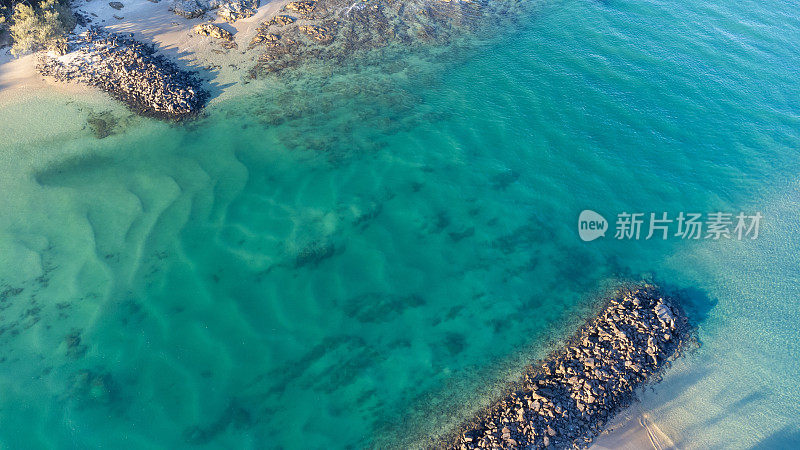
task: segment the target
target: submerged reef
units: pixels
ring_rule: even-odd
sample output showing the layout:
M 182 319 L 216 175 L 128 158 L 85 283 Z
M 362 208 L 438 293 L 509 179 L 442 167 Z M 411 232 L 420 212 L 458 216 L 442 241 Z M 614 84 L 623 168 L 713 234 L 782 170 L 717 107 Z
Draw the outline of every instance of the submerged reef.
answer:
M 165 57 L 157 53 L 156 47 L 120 35 L 106 33 L 95 29 L 89 31 L 81 38 L 70 43 L 72 50 L 64 56 L 43 56 L 37 68 L 42 75 L 54 77 L 58 82 L 74 81 L 99 88 L 127 105 L 133 110 L 145 116 L 171 120 L 179 120 L 193 115 L 202 109 L 209 96 L 193 72 L 182 69 Z
M 453 449 L 502 448 L 506 449 L 561 448 L 585 448 L 614 415 L 635 401 L 637 389 L 654 380 L 673 358 L 680 354 L 692 335 L 692 329 L 683 311 L 677 303 L 666 296 L 656 286 L 646 285 L 634 288 L 627 288 L 611 298 L 599 314 L 583 326 L 565 345 L 539 364 L 529 368 L 522 380 L 515 382 L 503 397 L 465 423 L 454 433 L 444 438 L 437 447 Z
M 487 24 L 490 13 L 486 4 L 475 1 L 402 2 L 394 0 L 301 0 L 287 3 L 278 15 L 262 23 L 249 47 L 263 47 L 255 65 L 250 72 L 251 77 L 256 78 L 315 61 L 328 61 L 341 62 L 346 58 L 362 51 L 386 47 L 392 45 L 409 46 L 420 43 L 443 44 L 458 36 Z
M 244 57 L 243 66 L 247 72 L 245 81 L 277 74 L 293 68 L 305 69 L 314 66 L 329 70 L 354 70 L 358 64 L 368 65 L 385 50 L 391 51 L 438 46 L 442 52 L 447 52 L 447 46 L 470 34 L 491 35 L 490 28 L 519 15 L 522 0 L 503 0 L 496 2 L 481 0 L 445 0 L 400 2 L 395 0 L 296 0 L 283 4 L 282 9 L 270 13 L 248 39 L 250 45 L 237 58 Z M 69 39 L 67 55 L 43 55 L 37 68 L 41 74 L 63 82 L 73 81 L 99 88 L 126 104 L 134 111 L 144 116 L 170 120 L 178 120 L 193 116 L 206 105 L 209 95 L 193 72 L 183 69 L 171 60 L 158 53 L 154 45 L 142 43 L 127 35 L 113 34 L 95 26 L 80 36 Z M 253 16 L 258 10 L 260 0 L 174 0 L 169 8 L 179 16 L 194 20 L 216 9 L 218 18 L 231 22 Z M 242 44 L 235 32 L 205 21 L 188 28 L 190 33 L 213 38 L 226 52 L 213 49 L 214 54 L 226 53 Z M 89 24 L 93 19 L 79 13 L 82 23 Z M 215 62 L 206 68 L 221 67 Z M 237 70 L 240 64 L 229 64 Z M 357 54 L 366 58 L 353 59 Z

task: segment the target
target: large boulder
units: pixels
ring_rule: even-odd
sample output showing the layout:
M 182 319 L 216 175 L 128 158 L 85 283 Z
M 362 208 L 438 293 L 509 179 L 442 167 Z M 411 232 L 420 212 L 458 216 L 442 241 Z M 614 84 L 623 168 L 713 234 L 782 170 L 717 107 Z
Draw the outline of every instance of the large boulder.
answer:
M 193 28 L 194 32 L 200 35 L 205 36 L 210 36 L 210 37 L 227 41 L 233 41 L 233 35 L 228 31 L 218 26 L 211 23 L 202 23 L 197 25 Z

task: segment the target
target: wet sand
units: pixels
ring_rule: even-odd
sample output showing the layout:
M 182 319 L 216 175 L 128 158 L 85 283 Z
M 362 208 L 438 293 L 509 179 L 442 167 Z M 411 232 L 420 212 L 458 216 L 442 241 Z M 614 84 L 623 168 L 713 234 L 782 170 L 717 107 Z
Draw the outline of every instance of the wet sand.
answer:
M 639 406 L 635 405 L 617 416 L 600 435 L 596 437 L 590 449 L 595 450 L 640 450 L 649 449 L 662 450 L 675 449 L 673 442 L 651 419 L 648 413 L 642 411 Z

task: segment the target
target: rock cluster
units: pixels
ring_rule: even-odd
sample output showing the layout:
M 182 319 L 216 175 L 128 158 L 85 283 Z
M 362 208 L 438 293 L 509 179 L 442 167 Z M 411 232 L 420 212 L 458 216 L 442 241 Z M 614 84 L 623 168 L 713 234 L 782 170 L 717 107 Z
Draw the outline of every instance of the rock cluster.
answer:
M 99 88 L 143 115 L 162 119 L 179 120 L 193 115 L 202 109 L 209 96 L 193 73 L 182 69 L 166 58 L 156 53 L 155 47 L 120 35 L 106 34 L 94 29 L 86 33 L 81 41 L 71 42 L 75 48 L 63 57 L 43 56 L 37 68 L 42 75 L 54 77 L 58 81 L 73 81 Z
M 262 25 L 257 30 L 250 43 L 250 48 L 260 45 L 268 45 L 276 43 L 280 40 L 280 36 L 276 34 L 269 32 L 269 28 Z
M 307 15 L 311 14 L 314 10 L 317 1 L 294 1 L 289 3 L 284 6 L 284 10 L 292 11 L 303 15 Z
M 330 28 L 322 26 L 312 25 L 308 25 L 304 26 L 300 26 L 299 29 L 304 33 L 309 36 L 316 41 L 322 43 L 329 43 L 333 41 L 333 36 L 331 32 Z
M 236 0 L 234 1 L 228 1 L 220 5 L 220 6 L 217 12 L 218 17 L 228 22 L 232 23 L 240 19 L 251 17 L 255 14 L 259 6 L 258 0 Z
M 416 43 L 445 43 L 469 30 L 479 30 L 479 22 L 483 24 L 490 23 L 488 10 L 490 2 L 399 2 L 392 0 L 295 0 L 286 4 L 280 14 L 262 23 L 258 33 L 262 36 L 270 35 L 281 36 L 278 40 L 255 38 L 250 47 L 262 44 L 267 48 L 250 72 L 251 77 L 257 78 L 308 62 L 324 61 L 336 64 L 359 52 L 395 45 L 404 49 Z
M 211 23 L 203 23 L 196 25 L 192 30 L 197 34 L 227 41 L 233 41 L 233 35 L 228 31 L 218 26 Z
M 203 15 L 207 9 L 202 6 L 195 0 L 173 0 L 169 8 L 172 11 L 177 15 L 189 19 L 197 18 Z
M 652 379 L 680 350 L 690 333 L 688 323 L 680 308 L 652 285 L 623 291 L 611 299 L 599 315 L 588 323 L 561 349 L 542 362 L 540 366 L 531 368 L 521 381 L 514 384 L 508 394 L 461 427 L 458 433 L 448 440 L 444 446 L 451 449 L 517 448 L 578 448 L 586 446 L 615 414 L 634 400 L 636 389 Z
M 290 16 L 286 15 L 277 15 L 267 22 L 267 26 L 271 25 L 284 26 L 293 23 L 296 19 Z
M 250 17 L 254 15 L 259 6 L 259 0 L 173 0 L 170 8 L 175 14 L 183 17 L 189 19 L 200 17 L 208 11 L 216 9 L 218 17 L 229 22 L 234 22 L 240 19 Z
M 300 61 L 293 57 L 300 44 L 296 41 L 290 38 L 275 36 L 275 38 L 265 43 L 267 50 L 258 57 L 256 68 L 269 68 L 262 70 L 278 72 L 289 67 L 295 67 Z M 251 69 L 251 77 L 253 72 Z

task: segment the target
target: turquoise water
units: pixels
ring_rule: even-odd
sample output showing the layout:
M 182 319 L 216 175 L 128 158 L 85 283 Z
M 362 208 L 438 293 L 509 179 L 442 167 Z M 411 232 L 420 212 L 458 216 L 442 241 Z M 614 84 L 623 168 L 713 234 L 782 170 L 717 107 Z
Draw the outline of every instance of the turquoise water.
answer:
M 372 66 L 335 71 L 320 69 L 290 79 L 251 84 L 246 95 L 212 102 L 207 117 L 181 127 L 135 118 L 111 102 L 43 94 L 0 107 L 2 170 L 0 182 L 0 442 L 6 448 L 327 448 L 408 446 L 464 417 L 531 359 L 541 355 L 590 312 L 598 293 L 618 279 L 652 278 L 686 290 L 703 346 L 680 362 L 642 402 L 657 423 L 680 447 L 788 447 L 800 440 L 798 369 L 798 183 L 800 22 L 792 5 L 779 2 L 547 2 L 512 24 L 453 48 L 386 55 Z M 594 209 L 609 218 L 620 212 L 760 211 L 766 216 L 756 241 L 579 241 L 576 220 L 582 209 Z M 106 110 L 119 120 L 110 136 L 97 140 L 86 118 Z

